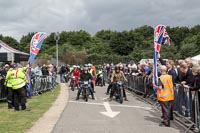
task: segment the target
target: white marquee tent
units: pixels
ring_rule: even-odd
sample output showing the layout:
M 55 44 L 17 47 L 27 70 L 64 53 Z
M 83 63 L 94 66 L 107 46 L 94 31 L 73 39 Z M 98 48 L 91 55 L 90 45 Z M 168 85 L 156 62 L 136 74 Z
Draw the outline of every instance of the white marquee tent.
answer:
M 191 58 L 193 61 L 198 61 L 199 63 L 200 59 L 200 54 L 198 55 L 197 55 Z
M 19 62 L 24 61 L 28 61 L 29 55 L 29 54 L 22 52 L 11 47 L 2 41 L 0 39 L 0 62 L 15 62 L 13 61 Z

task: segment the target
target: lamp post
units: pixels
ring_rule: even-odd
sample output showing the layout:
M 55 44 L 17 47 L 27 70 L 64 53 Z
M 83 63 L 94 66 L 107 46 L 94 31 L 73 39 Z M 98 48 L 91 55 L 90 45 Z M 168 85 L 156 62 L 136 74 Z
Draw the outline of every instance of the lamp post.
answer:
M 59 32 L 56 32 L 54 35 L 54 40 L 56 40 L 56 54 L 57 66 L 58 68 L 58 40 L 60 39 Z

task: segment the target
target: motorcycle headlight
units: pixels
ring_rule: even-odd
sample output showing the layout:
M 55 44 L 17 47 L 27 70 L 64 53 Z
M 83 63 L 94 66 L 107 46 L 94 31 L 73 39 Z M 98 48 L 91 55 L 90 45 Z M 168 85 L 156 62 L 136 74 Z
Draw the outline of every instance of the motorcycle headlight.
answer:
M 119 85 L 121 85 L 124 84 L 120 81 L 116 83 Z
M 84 81 L 84 84 L 88 84 L 88 81 Z

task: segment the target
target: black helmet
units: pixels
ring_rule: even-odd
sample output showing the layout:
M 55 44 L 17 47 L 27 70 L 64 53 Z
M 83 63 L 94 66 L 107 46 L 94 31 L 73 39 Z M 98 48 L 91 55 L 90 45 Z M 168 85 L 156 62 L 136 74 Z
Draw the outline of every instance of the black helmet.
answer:
M 116 65 L 115 70 L 120 70 L 120 68 L 121 67 L 117 66 Z

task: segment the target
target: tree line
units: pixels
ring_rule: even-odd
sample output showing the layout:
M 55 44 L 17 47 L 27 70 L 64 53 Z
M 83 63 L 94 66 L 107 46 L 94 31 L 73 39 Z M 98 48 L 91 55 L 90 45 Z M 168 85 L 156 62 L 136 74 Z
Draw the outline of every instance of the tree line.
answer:
M 75 64 L 73 63 L 79 64 L 89 62 L 96 64 L 109 62 L 125 62 L 131 60 L 139 61 L 141 59 L 146 58 L 152 58 L 153 52 L 153 40 L 154 28 L 148 25 L 144 25 L 135 29 L 132 29 L 128 31 L 123 31 L 103 30 L 99 31 L 94 35 L 92 35 L 87 32 L 83 30 L 77 31 L 63 31 L 60 33 L 59 46 L 59 59 L 66 63 Z M 200 54 L 200 24 L 192 27 L 167 27 L 167 31 L 170 37 L 171 45 L 169 46 L 162 45 L 161 52 L 163 58 L 174 59 L 182 59 L 186 57 L 191 57 Z M 29 53 L 30 41 L 34 33 L 28 33 L 27 35 L 23 35 L 18 43 L 14 38 L 7 36 L 0 36 L 0 40 L 21 51 Z M 56 54 L 56 47 L 54 37 L 55 33 L 51 33 L 45 40 L 38 56 L 40 58 L 46 59 L 55 58 Z

